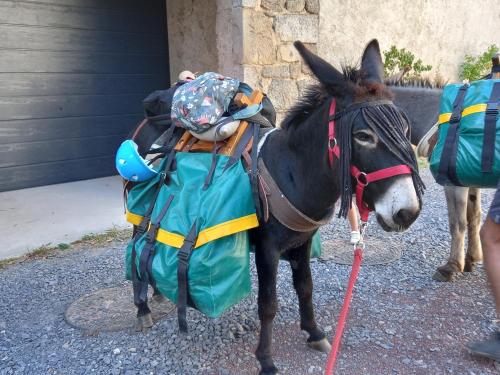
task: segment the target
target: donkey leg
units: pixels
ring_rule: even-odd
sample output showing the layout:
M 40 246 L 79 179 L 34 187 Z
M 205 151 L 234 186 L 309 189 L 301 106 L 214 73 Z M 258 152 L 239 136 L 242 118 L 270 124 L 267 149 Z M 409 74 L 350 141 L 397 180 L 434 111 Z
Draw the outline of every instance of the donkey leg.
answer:
M 144 302 L 134 304 L 138 307 L 137 313 L 137 317 L 135 329 L 138 332 L 147 330 L 153 326 L 153 322 L 151 312 L 146 299 L 146 301 Z
M 449 225 L 450 232 L 452 239 L 449 259 L 445 265 L 438 267 L 433 277 L 436 281 L 450 281 L 455 274 L 463 271 L 465 262 L 464 243 L 465 232 L 467 228 L 467 204 L 469 188 L 463 187 L 444 187 L 447 204 Z
M 135 330 L 139 332 L 140 331 L 145 331 L 153 326 L 153 322 L 150 307 L 149 309 L 147 295 L 144 301 L 140 301 L 140 293 L 141 285 L 139 279 L 133 279 L 132 283 L 134 292 L 134 303 L 137 308 L 136 323 Z
M 275 248 L 260 246 L 256 248 L 256 261 L 259 285 L 258 298 L 258 312 L 261 325 L 260 331 L 259 342 L 255 354 L 261 366 L 260 375 L 266 375 L 277 374 L 278 370 L 274 364 L 271 353 L 272 351 L 272 338 L 273 320 L 276 314 L 277 308 L 276 285 L 277 270 L 280 256 L 278 251 Z
M 301 329 L 309 333 L 308 343 L 310 347 L 316 350 L 329 353 L 331 349 L 331 345 L 326 338 L 325 334 L 316 324 L 312 299 L 313 285 L 310 267 L 310 247 L 311 241 L 308 242 L 302 246 L 289 251 L 289 259 L 292 271 L 294 287 L 298 296 L 301 324 Z
M 465 272 L 473 272 L 477 263 L 483 260 L 481 243 L 479 234 L 481 222 L 481 191 L 477 188 L 470 188 L 469 190 L 467 206 L 467 216 L 468 238 L 468 243 L 464 269 Z

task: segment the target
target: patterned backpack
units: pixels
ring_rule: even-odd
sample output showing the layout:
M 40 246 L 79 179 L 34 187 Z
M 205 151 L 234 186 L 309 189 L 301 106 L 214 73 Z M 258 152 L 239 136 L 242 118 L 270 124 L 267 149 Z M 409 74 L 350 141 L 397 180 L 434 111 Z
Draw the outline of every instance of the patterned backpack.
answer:
M 231 102 L 238 90 L 240 83 L 237 79 L 229 78 L 213 72 L 208 72 L 201 75 L 195 79 L 181 86 L 176 90 L 172 101 L 171 116 L 173 122 L 177 125 L 197 133 L 202 133 L 214 126 L 219 124 L 221 118 L 228 110 Z

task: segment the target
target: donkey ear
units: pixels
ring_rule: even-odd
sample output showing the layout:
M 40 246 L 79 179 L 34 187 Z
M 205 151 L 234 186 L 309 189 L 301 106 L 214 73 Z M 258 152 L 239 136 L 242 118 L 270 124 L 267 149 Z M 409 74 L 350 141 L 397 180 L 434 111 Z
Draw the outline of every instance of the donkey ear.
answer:
M 363 79 L 368 82 L 383 83 L 384 79 L 383 63 L 382 60 L 378 41 L 374 38 L 367 46 L 364 51 L 362 58 L 361 68 L 364 74 Z
M 295 41 L 294 45 L 308 66 L 321 83 L 334 95 L 339 95 L 344 94 L 349 89 L 349 85 L 344 77 L 345 76 L 327 62 L 307 49 L 301 41 Z

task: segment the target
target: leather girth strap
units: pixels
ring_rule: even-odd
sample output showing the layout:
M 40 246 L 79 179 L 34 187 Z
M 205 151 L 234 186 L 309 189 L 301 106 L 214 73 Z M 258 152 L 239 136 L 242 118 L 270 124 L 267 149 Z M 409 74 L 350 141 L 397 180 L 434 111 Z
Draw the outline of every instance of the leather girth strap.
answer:
M 269 172 L 263 160 L 259 158 L 258 162 L 259 172 L 267 188 L 266 195 L 270 211 L 273 215 L 281 224 L 290 229 L 299 232 L 311 232 L 330 221 L 330 217 L 317 221 L 308 217 L 296 208 L 286 197 L 281 191 Z

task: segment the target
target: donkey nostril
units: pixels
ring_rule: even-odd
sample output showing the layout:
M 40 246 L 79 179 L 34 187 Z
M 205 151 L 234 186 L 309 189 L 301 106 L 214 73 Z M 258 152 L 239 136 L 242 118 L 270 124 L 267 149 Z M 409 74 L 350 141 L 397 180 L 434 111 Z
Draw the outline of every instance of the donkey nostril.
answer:
M 414 211 L 406 209 L 401 209 L 394 215 L 393 216 L 394 222 L 400 225 L 407 225 L 412 222 L 415 216 L 415 215 Z

